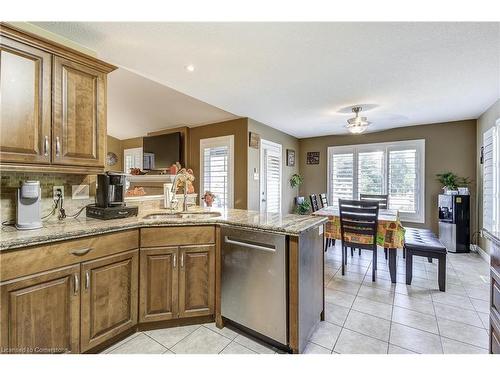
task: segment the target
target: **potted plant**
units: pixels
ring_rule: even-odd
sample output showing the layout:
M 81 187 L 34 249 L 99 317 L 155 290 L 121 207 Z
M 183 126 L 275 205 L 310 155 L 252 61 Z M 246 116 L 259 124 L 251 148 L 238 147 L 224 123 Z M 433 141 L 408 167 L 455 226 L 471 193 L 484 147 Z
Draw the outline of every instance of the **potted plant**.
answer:
M 302 200 L 301 202 L 296 205 L 295 212 L 300 215 L 306 215 L 309 213 L 310 209 L 310 203 L 305 200 Z
M 298 196 L 298 191 L 299 186 L 303 183 L 304 179 L 303 178 L 300 174 L 294 173 L 290 178 L 290 186 L 293 188 L 297 188 L 297 194 L 295 198 L 295 202 L 296 206 L 295 211 L 297 214 L 304 215 L 309 213 L 310 208 L 310 204 L 301 197 Z
M 443 185 L 443 189 L 446 194 L 452 194 L 457 191 L 458 187 L 467 187 L 471 182 L 469 178 L 465 177 L 460 177 L 452 172 L 444 172 L 436 175 L 439 182 Z

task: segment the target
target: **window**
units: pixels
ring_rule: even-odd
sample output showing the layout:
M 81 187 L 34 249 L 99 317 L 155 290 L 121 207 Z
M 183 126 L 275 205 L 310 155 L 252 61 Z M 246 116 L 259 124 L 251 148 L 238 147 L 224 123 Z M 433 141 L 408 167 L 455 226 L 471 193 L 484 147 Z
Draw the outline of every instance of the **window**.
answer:
M 260 161 L 261 177 L 260 181 L 261 183 L 260 192 L 261 196 L 260 209 L 262 212 L 281 213 L 281 176 L 282 172 L 281 168 L 282 162 L 282 148 L 280 144 L 261 139 L 261 154 Z
M 143 168 L 143 150 L 142 146 L 137 148 L 125 149 L 124 152 L 124 172 L 126 173 L 130 173 L 130 169 L 133 168 L 138 168 L 142 170 Z
M 212 207 L 225 208 L 233 208 L 233 164 L 234 136 L 229 136 L 219 137 L 204 139 L 200 139 L 200 206 L 202 203 L 201 198 L 206 190 L 211 192 L 216 196 Z
M 403 221 L 418 222 L 424 222 L 424 179 L 425 157 L 425 140 L 419 140 L 347 146 L 328 147 L 328 196 L 334 206 L 338 205 L 338 199 L 359 199 L 360 194 L 389 194 L 389 209 L 396 209 L 400 211 L 400 216 Z
M 500 225 L 500 151 L 500 118 L 494 127 L 490 129 L 483 134 L 483 228 L 490 231 L 500 231 Z

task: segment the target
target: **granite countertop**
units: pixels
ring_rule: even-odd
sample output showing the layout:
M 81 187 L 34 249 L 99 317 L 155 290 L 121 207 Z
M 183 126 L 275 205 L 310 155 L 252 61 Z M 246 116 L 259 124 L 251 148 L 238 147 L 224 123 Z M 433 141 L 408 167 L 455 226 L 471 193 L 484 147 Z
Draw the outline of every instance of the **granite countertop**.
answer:
M 67 218 L 62 222 L 54 218 L 44 221 L 44 227 L 40 229 L 20 231 L 12 227 L 2 227 L 0 246 L 0 251 L 23 247 L 43 244 L 51 242 L 125 230 L 135 228 L 163 226 L 208 225 L 214 224 L 238 226 L 255 230 L 295 236 L 303 232 L 323 224 L 327 221 L 327 217 L 289 214 L 284 215 L 271 213 L 263 214 L 257 211 L 251 211 L 236 209 L 221 210 L 194 208 L 188 212 L 220 212 L 220 216 L 210 218 L 202 217 L 179 218 L 166 216 L 159 219 L 145 219 L 144 217 L 151 214 L 165 214 L 170 212 L 166 209 L 152 209 L 146 210 L 140 209 L 137 217 L 110 220 L 88 219 L 83 211 L 79 218 Z

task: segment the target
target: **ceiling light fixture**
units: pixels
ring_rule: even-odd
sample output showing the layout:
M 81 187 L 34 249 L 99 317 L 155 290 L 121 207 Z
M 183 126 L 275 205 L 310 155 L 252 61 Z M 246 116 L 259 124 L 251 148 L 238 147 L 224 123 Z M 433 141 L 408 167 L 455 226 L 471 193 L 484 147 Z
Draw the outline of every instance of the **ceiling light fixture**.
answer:
M 185 69 L 189 72 L 193 72 L 195 69 L 194 65 L 190 64 L 186 66 Z
M 351 118 L 347 120 L 348 124 L 347 123 L 346 128 L 353 134 L 359 134 L 364 132 L 368 127 L 371 123 L 369 121 L 368 122 L 366 117 L 364 117 L 360 116 L 359 112 L 361 112 L 362 108 L 363 107 L 357 106 L 356 106 L 352 108 L 352 112 L 355 113 L 355 117 Z

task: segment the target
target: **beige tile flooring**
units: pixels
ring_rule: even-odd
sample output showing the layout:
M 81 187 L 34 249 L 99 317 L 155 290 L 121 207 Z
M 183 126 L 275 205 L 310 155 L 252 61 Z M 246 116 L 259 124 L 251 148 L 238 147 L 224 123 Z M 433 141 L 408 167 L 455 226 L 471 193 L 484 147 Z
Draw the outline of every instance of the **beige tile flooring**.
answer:
M 328 249 L 325 260 L 325 279 L 326 321 L 319 323 L 306 348 L 305 353 L 328 354 L 365 354 L 458 353 L 487 353 L 488 342 L 489 265 L 476 254 L 449 254 L 447 268 L 447 289 L 445 293 L 439 291 L 437 283 L 437 261 L 431 264 L 425 258 L 415 257 L 412 286 L 405 285 L 405 265 L 400 252 L 398 256 L 397 285 L 391 284 L 387 264 L 381 250 L 378 255 L 377 282 L 371 282 L 371 253 L 367 250 L 348 258 L 347 273 L 341 276 L 341 254 L 339 246 Z M 220 330 L 211 324 L 185 326 L 137 333 L 110 347 L 103 353 L 145 353 L 168 354 L 178 353 L 235 354 L 277 353 L 276 349 L 228 328 Z

